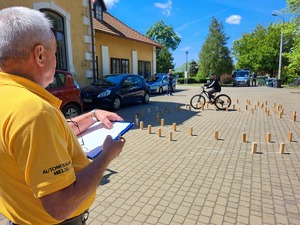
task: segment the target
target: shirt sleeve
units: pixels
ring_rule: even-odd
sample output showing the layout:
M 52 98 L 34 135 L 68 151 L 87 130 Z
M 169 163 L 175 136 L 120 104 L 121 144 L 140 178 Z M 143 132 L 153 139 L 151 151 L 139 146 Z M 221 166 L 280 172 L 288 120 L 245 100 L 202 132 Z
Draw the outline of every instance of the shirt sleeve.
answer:
M 210 88 L 214 86 L 215 82 L 215 80 L 214 80 L 206 87 Z

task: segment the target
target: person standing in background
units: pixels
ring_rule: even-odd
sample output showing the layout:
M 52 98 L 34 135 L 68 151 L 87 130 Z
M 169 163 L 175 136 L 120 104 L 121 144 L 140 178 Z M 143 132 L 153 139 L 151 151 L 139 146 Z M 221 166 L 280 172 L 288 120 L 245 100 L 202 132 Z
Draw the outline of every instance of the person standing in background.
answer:
M 256 83 L 257 75 L 254 71 L 251 76 L 252 78 L 252 86 L 256 86 Z
M 167 95 L 171 95 L 172 97 L 173 93 L 173 84 L 174 76 L 172 72 L 172 69 L 169 69 L 169 71 L 167 75 L 168 79 L 168 84 Z

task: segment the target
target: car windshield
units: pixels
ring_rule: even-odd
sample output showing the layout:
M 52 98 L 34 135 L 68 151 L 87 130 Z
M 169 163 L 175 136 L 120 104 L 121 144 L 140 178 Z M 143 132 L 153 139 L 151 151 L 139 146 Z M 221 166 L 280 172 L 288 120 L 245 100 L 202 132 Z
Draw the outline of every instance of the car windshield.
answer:
M 157 82 L 161 81 L 162 77 L 158 76 L 153 76 L 149 78 L 148 81 L 151 82 Z
M 103 76 L 105 77 L 101 77 L 98 81 L 96 81 L 95 85 L 102 86 L 115 86 L 121 82 L 123 78 L 122 76 Z
M 247 72 L 236 72 L 236 77 L 248 77 L 249 75 L 249 73 Z

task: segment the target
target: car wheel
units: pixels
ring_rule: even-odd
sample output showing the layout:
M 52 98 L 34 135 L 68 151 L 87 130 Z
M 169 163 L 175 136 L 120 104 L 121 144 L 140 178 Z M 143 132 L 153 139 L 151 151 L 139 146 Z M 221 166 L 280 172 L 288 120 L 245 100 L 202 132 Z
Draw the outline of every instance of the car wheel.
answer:
M 115 97 L 112 103 L 112 109 L 115 111 L 119 110 L 121 107 L 122 102 L 121 101 L 120 97 L 116 96 L 118 97 Z
M 163 88 L 161 86 L 159 89 L 159 92 L 157 93 L 162 94 L 163 92 Z
M 62 110 L 63 113 L 66 118 L 72 118 L 80 115 L 81 114 L 81 110 L 80 109 L 77 105 L 73 104 L 69 104 L 65 106 Z
M 142 101 L 144 104 L 148 104 L 150 100 L 150 94 L 147 92 L 146 92 L 142 100 Z

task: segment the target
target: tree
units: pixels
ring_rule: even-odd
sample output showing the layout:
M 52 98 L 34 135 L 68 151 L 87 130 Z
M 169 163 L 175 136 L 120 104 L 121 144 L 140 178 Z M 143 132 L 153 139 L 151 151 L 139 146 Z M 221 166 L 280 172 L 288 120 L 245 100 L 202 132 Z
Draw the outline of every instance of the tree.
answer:
M 171 68 L 172 70 L 174 67 L 172 63 L 173 62 L 173 58 L 171 54 L 167 48 L 165 47 L 164 47 L 156 52 L 157 60 L 157 71 L 158 73 L 162 73 L 169 72 L 167 71 Z
M 235 41 L 232 48 L 233 54 L 237 60 L 236 66 L 239 68 L 248 68 L 261 74 L 269 74 L 274 78 L 278 72 L 278 63 L 280 51 L 280 36 L 282 31 L 284 35 L 282 62 L 282 78 L 285 82 L 288 77 L 299 76 L 300 74 L 300 0 L 287 0 L 287 8 L 280 13 L 285 13 L 290 15 L 291 21 L 283 23 L 281 20 L 279 24 L 271 24 L 265 28 L 259 24 L 253 32 L 244 34 L 240 39 Z
M 289 64 L 287 67 L 287 72 L 294 74 L 294 76 L 299 76 L 300 74 L 300 28 L 299 30 L 300 24 L 300 1 L 298 0 L 286 0 L 287 4 L 287 11 L 294 16 L 292 21 L 287 26 L 285 23 L 284 29 L 284 33 L 286 36 L 286 32 L 291 33 L 292 33 L 293 41 L 293 45 L 290 52 L 284 54 L 285 57 L 289 60 Z
M 274 29 L 269 31 L 269 37 L 267 34 L 268 30 L 259 24 L 252 33 L 247 33 L 243 34 L 241 38 L 233 42 L 232 52 L 236 59 L 237 59 L 236 68 L 242 69 L 247 68 L 253 71 L 263 73 L 267 73 L 273 75 L 274 71 L 278 68 L 278 55 L 279 51 L 277 51 L 279 44 L 274 36 L 278 33 L 280 36 L 280 32 L 274 32 Z
M 234 67 L 233 65 L 233 61 L 230 55 L 230 51 L 226 45 L 229 38 L 225 36 L 224 29 L 222 23 L 218 21 L 215 17 L 212 17 L 212 20 L 210 24 L 208 37 L 205 41 L 199 54 L 199 70 L 197 76 L 201 78 L 205 78 L 209 73 L 213 72 L 217 75 L 220 75 L 228 73 L 231 74 Z
M 173 62 L 173 58 L 171 53 L 170 50 L 176 50 L 179 45 L 181 41 L 181 39 L 175 32 L 172 26 L 168 26 L 161 20 L 157 22 L 156 22 L 153 27 L 151 25 L 148 29 L 146 33 L 146 36 L 151 39 L 162 45 L 164 47 L 161 49 L 157 49 L 156 53 L 157 63 L 157 72 L 167 72 L 169 68 L 174 68 Z
M 192 61 L 189 63 L 189 75 L 192 77 L 196 76 L 196 75 L 198 71 L 198 65 L 194 60 L 190 60 Z
M 279 51 L 280 45 L 280 40 L 281 28 L 282 24 L 272 24 L 266 28 L 259 24 L 258 24 L 253 32 L 243 34 L 241 38 L 237 40 L 233 43 L 232 52 L 237 60 L 236 67 L 242 69 L 247 68 L 260 74 L 270 74 L 271 77 L 273 77 L 277 74 L 278 68 Z M 290 34 L 285 37 L 285 42 L 283 52 L 288 52 L 292 45 Z M 288 64 L 287 59 L 283 57 L 282 62 L 283 67 Z

